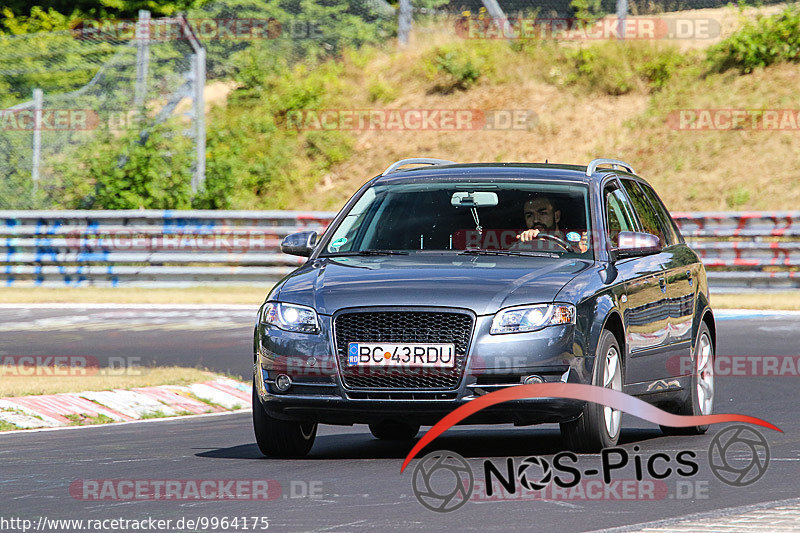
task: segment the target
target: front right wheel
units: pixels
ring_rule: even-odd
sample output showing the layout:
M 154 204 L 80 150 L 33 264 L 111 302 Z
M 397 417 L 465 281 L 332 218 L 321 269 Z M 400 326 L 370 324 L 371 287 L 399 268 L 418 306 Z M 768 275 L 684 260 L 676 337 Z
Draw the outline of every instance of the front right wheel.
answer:
M 259 450 L 268 457 L 292 457 L 299 458 L 307 455 L 313 445 L 317 430 L 317 424 L 293 421 L 288 421 L 277 419 L 268 415 L 259 401 L 255 383 L 254 382 L 252 396 L 252 411 L 254 432 Z
M 569 449 L 577 452 L 594 453 L 608 447 L 615 446 L 619 440 L 622 412 L 615 409 L 591 402 L 587 402 L 581 415 L 576 420 L 560 424 L 561 434 Z M 604 330 L 601 334 L 595 359 L 595 368 L 593 380 L 594 385 L 601 386 L 622 392 L 624 370 L 622 353 L 616 338 L 610 331 Z

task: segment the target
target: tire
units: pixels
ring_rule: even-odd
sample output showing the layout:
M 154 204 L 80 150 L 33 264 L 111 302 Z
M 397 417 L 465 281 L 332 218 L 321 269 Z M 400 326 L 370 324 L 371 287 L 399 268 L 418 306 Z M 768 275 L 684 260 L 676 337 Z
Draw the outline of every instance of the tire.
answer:
M 618 442 L 621 429 L 622 412 L 591 402 L 587 402 L 581 415 L 576 420 L 560 424 L 561 434 L 569 449 L 576 452 L 595 453 L 605 448 L 615 446 Z M 616 338 L 610 331 L 604 330 L 601 334 L 596 354 L 593 381 L 594 385 L 606 387 L 621 391 L 624 380 L 624 363 L 623 356 Z
M 714 348 L 707 325 L 703 321 L 698 331 L 695 348 L 692 353 L 693 359 L 693 367 L 691 379 L 691 389 L 687 399 L 678 407 L 675 413 L 681 415 L 707 415 L 713 413 L 714 393 Z M 700 426 L 680 427 L 659 426 L 665 435 L 699 435 L 705 433 L 709 426 L 704 425 Z
M 312 447 L 316 436 L 317 424 L 280 420 L 268 415 L 261 404 L 254 384 L 253 388 L 252 403 L 253 424 L 257 445 L 262 454 L 269 457 L 289 457 L 300 458 L 306 456 Z
M 369 427 L 373 436 L 382 440 L 409 440 L 414 438 L 419 431 L 421 425 L 414 425 L 401 422 L 385 421 L 378 424 L 370 424 Z

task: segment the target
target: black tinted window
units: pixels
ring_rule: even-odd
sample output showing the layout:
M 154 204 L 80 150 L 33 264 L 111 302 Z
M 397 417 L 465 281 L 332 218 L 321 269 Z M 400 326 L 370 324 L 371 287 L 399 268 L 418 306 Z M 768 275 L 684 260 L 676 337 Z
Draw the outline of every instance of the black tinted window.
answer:
M 634 206 L 636 212 L 645 232 L 658 236 L 663 246 L 672 244 L 668 231 L 663 225 L 661 220 L 642 190 L 635 182 L 628 180 L 622 180 L 624 187 Z
M 637 186 L 641 188 L 650 201 L 666 231 L 667 237 L 668 235 L 669 244 L 673 244 L 681 240 L 671 217 L 663 204 L 652 188 L 644 184 L 637 183 Z
M 618 235 L 620 231 L 638 231 L 629 202 L 620 189 L 614 184 L 609 184 L 604 191 L 604 197 L 609 237 L 614 248 L 618 245 Z

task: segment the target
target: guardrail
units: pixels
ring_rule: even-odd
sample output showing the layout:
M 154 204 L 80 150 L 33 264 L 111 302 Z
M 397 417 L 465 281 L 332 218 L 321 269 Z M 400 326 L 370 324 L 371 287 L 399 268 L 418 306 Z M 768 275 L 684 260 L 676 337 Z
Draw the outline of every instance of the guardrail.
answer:
M 780 211 L 776 212 L 676 212 L 672 214 L 688 243 L 701 257 L 708 271 L 709 281 L 713 288 L 725 290 L 760 289 L 800 289 L 800 211 Z
M 280 239 L 295 231 L 324 229 L 335 213 L 272 211 L 158 211 L 120 210 L 116 211 L 0 211 L 0 252 L 5 256 L 3 264 L 5 285 L 99 285 L 119 285 L 180 286 L 212 283 L 225 284 L 272 284 L 302 263 L 304 259 L 279 253 Z
M 268 211 L 167 211 L 122 210 L 118 211 L 0 211 L 0 250 L 5 285 L 81 286 L 86 285 L 106 286 L 127 285 L 172 286 L 207 284 L 272 284 L 302 263 L 304 259 L 279 253 L 279 243 L 283 237 L 295 231 L 324 229 L 336 213 L 328 212 Z M 742 212 L 673 213 L 688 242 L 703 258 L 713 288 L 723 290 L 800 288 L 800 211 L 767 213 Z

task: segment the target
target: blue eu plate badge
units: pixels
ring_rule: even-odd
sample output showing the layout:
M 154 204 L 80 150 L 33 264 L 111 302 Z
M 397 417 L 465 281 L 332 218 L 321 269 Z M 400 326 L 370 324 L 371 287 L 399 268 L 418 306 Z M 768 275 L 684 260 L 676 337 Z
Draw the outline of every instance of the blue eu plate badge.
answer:
M 348 365 L 358 365 L 358 343 L 352 343 L 349 345 L 348 356 Z

